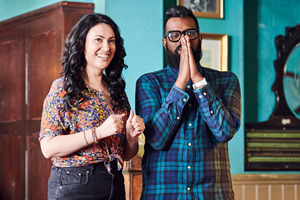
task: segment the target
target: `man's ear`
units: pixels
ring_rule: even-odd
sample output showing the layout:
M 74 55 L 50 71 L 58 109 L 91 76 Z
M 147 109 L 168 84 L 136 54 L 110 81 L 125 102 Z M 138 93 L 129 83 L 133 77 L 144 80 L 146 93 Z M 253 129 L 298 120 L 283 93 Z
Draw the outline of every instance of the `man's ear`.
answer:
M 163 37 L 162 42 L 164 47 L 166 50 L 166 42 L 167 42 L 165 37 L 164 39 Z
M 198 36 L 200 44 L 202 44 L 202 38 L 203 40 L 202 35 L 198 34 L 200 35 Z

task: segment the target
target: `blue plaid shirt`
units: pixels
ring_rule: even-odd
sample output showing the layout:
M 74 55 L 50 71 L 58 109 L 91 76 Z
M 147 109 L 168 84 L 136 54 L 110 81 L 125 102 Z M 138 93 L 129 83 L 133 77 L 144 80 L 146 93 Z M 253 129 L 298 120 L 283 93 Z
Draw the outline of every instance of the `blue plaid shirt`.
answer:
M 145 151 L 142 162 L 143 182 L 142 199 L 165 199 L 169 200 L 178 199 L 184 199 L 227 200 L 234 199 L 234 194 L 232 188 L 228 150 L 228 142 L 238 130 L 240 126 L 241 106 L 239 81 L 235 74 L 231 72 L 222 72 L 198 66 L 198 70 L 206 79 L 208 83 L 203 89 L 193 90 L 191 80 L 188 84 L 185 91 L 181 90 L 174 85 L 178 75 L 178 69 L 172 68 L 168 67 L 159 71 L 146 74 L 140 77 L 137 82 L 136 97 L 136 111 L 144 120 L 146 127 L 144 134 L 146 138 Z

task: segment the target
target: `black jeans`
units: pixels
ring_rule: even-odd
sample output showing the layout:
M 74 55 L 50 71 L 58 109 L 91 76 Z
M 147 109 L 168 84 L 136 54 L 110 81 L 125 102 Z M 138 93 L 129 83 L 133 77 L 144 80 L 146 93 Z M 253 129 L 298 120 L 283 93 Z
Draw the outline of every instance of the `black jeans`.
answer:
M 61 167 L 51 166 L 51 172 L 50 177 L 48 183 L 48 200 L 104 200 L 125 200 L 125 193 L 124 178 L 122 172 L 117 170 L 117 163 L 111 163 L 112 171 L 111 169 L 112 175 L 108 173 L 103 163 L 94 164 L 80 167 Z

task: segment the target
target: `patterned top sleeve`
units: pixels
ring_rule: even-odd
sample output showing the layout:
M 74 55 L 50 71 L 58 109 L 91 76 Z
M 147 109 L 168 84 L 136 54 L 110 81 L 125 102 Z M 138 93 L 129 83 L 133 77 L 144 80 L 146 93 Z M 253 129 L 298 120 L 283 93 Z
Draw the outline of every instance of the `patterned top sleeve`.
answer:
M 40 136 L 39 138 L 40 140 L 45 137 L 47 137 L 56 136 L 64 133 L 65 129 L 63 125 L 63 121 L 60 115 L 61 110 L 63 106 L 62 101 L 63 103 L 62 98 L 65 93 L 62 88 L 62 82 L 61 82 L 57 80 L 55 81 L 54 81 L 49 92 L 49 93 L 44 101 L 43 108 L 41 124 Z

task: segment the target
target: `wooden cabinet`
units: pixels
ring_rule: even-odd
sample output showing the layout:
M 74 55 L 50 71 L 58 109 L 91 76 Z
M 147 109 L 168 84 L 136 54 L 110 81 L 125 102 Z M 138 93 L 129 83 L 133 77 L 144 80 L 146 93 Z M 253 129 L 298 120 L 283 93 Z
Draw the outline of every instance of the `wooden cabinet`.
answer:
M 50 171 L 51 161 L 44 158 L 41 152 L 38 140 L 43 101 L 47 94 L 53 81 L 60 76 L 61 70 L 61 57 L 64 45 L 64 41 L 67 35 L 75 23 L 84 15 L 94 11 L 94 4 L 88 3 L 64 2 L 60 2 L 1 22 L 0 23 L 0 148 L 1 156 L 0 175 L 1 179 L 0 184 L 0 199 L 13 200 L 21 200 L 26 199 L 35 200 L 40 200 L 47 199 L 47 183 Z

